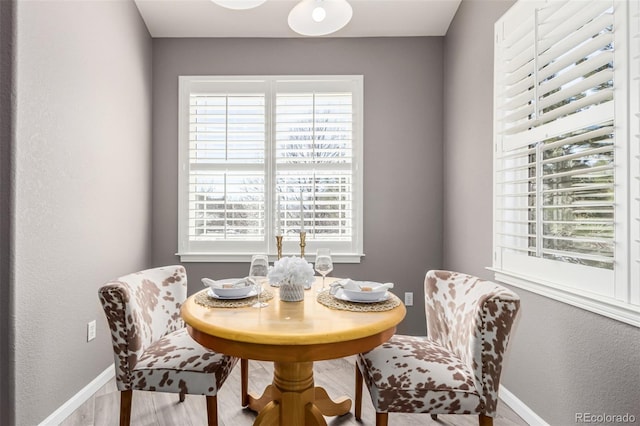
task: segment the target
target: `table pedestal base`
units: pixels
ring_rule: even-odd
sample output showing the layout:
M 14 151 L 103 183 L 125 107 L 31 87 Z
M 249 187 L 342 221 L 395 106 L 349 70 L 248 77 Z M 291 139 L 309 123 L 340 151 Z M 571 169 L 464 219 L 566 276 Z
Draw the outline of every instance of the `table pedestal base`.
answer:
M 327 426 L 323 415 L 332 416 L 342 415 L 348 413 L 351 407 L 351 400 L 347 397 L 341 397 L 334 402 L 322 387 L 314 387 L 313 372 L 313 362 L 300 362 L 296 363 L 274 362 L 274 374 L 273 383 L 266 388 L 262 396 L 249 395 L 249 408 L 259 413 L 253 425 L 308 426 Z

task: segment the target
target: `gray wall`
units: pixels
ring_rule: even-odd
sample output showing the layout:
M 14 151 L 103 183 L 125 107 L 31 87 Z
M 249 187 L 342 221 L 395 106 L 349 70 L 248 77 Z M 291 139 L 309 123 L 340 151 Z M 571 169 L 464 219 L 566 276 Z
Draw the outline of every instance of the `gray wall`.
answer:
M 153 64 L 154 73 L 153 150 L 153 265 L 177 263 L 177 166 L 178 75 L 364 74 L 364 236 L 364 249 L 366 256 L 360 265 L 336 265 L 333 275 L 395 282 L 398 294 L 413 290 L 416 303 L 399 329 L 402 333 L 425 334 L 424 307 L 420 296 L 425 272 L 441 265 L 442 181 L 442 38 L 372 38 L 364 39 L 154 39 Z M 188 263 L 190 293 L 201 288 L 200 278 L 245 275 L 248 264 L 224 264 Z
M 522 299 L 522 310 L 510 347 L 502 384 L 551 425 L 575 424 L 575 413 L 585 412 L 615 414 L 633 413 L 640 419 L 640 329 L 513 287 Z M 444 226 L 444 263 L 447 268 L 490 278 L 492 274 L 484 268 L 491 265 L 492 241 L 492 115 L 493 93 L 493 23 L 514 3 L 509 0 L 463 0 L 445 39 L 445 65 Z
M 12 91 L 14 75 L 13 71 L 14 43 L 14 15 L 15 5 L 13 0 L 0 1 L 0 379 L 0 418 L 11 425 L 13 421 L 13 395 L 11 391 L 13 386 L 13 353 L 12 348 L 13 342 L 8 324 L 13 316 L 12 311 L 11 270 L 10 254 L 11 208 L 11 156 L 13 141 L 13 103 Z
M 18 0 L 17 7 L 16 95 L 17 100 L 15 137 L 12 152 L 15 157 L 15 169 L 11 177 L 15 189 L 13 226 L 15 230 L 11 243 L 13 276 L 10 285 L 14 292 L 15 374 L 15 422 L 19 425 L 34 425 L 43 420 L 97 376 L 114 360 L 105 318 L 97 298 L 97 289 L 107 280 L 149 265 L 151 142 L 151 39 L 132 1 L 97 1 L 86 2 Z M 97 319 L 97 340 L 86 343 L 86 323 Z
M 334 275 L 396 281 L 398 292 L 413 291 L 418 296 L 399 332 L 424 335 L 422 280 L 427 269 L 445 267 L 490 278 L 491 249 L 492 25 L 512 1 L 464 0 L 446 38 L 373 39 L 151 40 L 132 2 L 39 2 L 19 0 L 15 25 L 11 1 L 0 0 L 0 178 L 0 309 L 3 323 L 0 345 L 0 418 L 22 424 L 37 424 L 71 397 L 112 362 L 108 330 L 97 300 L 97 288 L 107 279 L 150 265 L 177 263 L 177 78 L 178 74 L 365 74 L 365 257 L 360 265 L 337 265 Z M 638 413 L 640 361 L 639 329 L 517 289 L 524 304 L 511 346 L 503 378 L 505 386 L 551 424 L 574 424 L 574 412 Z M 233 276 L 246 272 L 247 264 L 187 264 L 192 293 L 203 276 Z M 98 339 L 86 344 L 86 322 L 98 319 Z M 17 81 L 13 81 L 13 54 L 17 55 Z M 13 49 L 13 28 L 17 27 L 17 49 Z M 17 95 L 17 108 L 13 108 L 10 92 Z M 10 359 L 15 343 L 15 367 Z M 388 227 L 392 218 L 401 225 Z

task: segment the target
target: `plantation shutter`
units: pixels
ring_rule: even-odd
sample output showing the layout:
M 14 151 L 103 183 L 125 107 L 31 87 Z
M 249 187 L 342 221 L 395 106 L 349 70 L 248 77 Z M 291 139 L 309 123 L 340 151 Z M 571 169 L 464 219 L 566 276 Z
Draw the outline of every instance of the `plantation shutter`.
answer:
M 262 239 L 264 234 L 264 195 L 265 189 L 263 165 L 264 160 L 265 122 L 264 114 L 265 104 L 264 94 L 191 94 L 190 99 L 190 124 L 189 157 L 190 161 L 189 236 L 193 240 L 220 239 Z
M 317 248 L 329 248 L 336 262 L 359 262 L 362 252 L 362 97 L 363 85 L 362 76 L 221 76 L 180 76 L 180 110 L 179 133 L 180 137 L 179 210 L 179 253 L 182 261 L 248 261 L 256 253 L 276 254 L 275 234 L 284 233 L 283 254 L 288 255 L 300 254 L 299 231 L 306 230 L 306 254 L 312 257 Z
M 640 0 L 631 0 L 630 5 L 630 38 L 630 91 L 631 95 L 630 100 L 631 145 L 630 154 L 631 171 L 630 188 L 631 224 L 631 253 L 630 282 L 638 284 L 630 287 L 630 300 L 636 305 L 640 305 L 640 268 Z
M 230 242 L 229 246 L 234 247 L 232 242 L 262 242 L 265 238 L 265 192 L 266 92 L 263 82 L 212 84 L 197 83 L 192 83 L 188 99 L 188 166 L 187 234 L 191 247 L 203 246 L 208 242 L 221 241 Z
M 614 2 L 597 0 L 587 3 L 576 1 L 554 1 L 536 4 L 518 18 L 523 25 L 505 23 L 503 35 L 497 40 L 496 59 L 496 129 L 497 145 L 495 178 L 496 190 L 496 260 L 504 268 L 520 268 L 531 257 L 596 269 L 605 282 L 611 275 L 615 261 L 615 212 L 614 149 L 615 145 L 614 118 Z M 613 279 L 587 290 L 613 294 Z M 530 270 L 534 272 L 541 265 L 534 263 Z
M 276 89 L 275 121 L 276 195 L 280 223 L 284 233 L 296 233 L 303 228 L 307 233 L 307 241 L 313 242 L 332 241 L 350 241 L 354 236 L 354 201 L 353 197 L 354 183 L 354 97 L 349 83 L 335 83 L 323 86 L 306 84 L 302 82 L 278 82 Z

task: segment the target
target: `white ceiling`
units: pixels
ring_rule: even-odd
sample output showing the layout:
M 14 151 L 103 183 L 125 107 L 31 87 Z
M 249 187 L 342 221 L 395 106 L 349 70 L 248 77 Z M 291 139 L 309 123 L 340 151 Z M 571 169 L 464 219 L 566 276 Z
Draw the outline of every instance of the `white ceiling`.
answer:
M 134 0 L 152 37 L 168 37 L 172 38 L 193 37 L 302 37 L 287 26 L 287 19 L 289 12 L 300 0 L 270 0 L 256 8 L 248 10 L 231 10 L 219 6 L 209 0 Z M 378 37 L 401 36 L 441 36 L 445 34 L 453 18 L 461 0 L 348 0 L 353 9 L 353 18 L 347 26 L 328 37 Z

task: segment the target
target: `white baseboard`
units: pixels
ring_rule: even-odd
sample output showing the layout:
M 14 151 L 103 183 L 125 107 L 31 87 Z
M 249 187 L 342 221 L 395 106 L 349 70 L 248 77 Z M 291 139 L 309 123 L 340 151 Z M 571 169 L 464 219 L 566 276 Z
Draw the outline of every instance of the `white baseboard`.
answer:
M 111 364 L 93 380 L 38 425 L 39 426 L 47 426 L 58 425 L 68 417 L 84 403 L 88 400 L 101 388 L 115 376 L 115 372 L 113 364 Z M 525 421 L 531 426 L 551 426 L 546 422 L 512 393 L 502 385 L 500 385 L 499 395 L 500 399 Z
M 88 400 L 101 388 L 115 376 L 115 372 L 114 365 L 112 364 L 93 380 L 65 403 L 39 424 L 39 426 L 47 426 L 58 425 L 68 417 L 84 403 Z
M 502 385 L 500 385 L 499 394 L 500 399 L 507 405 L 526 422 L 531 426 L 549 426 L 549 424 L 540 417 L 532 410 Z

